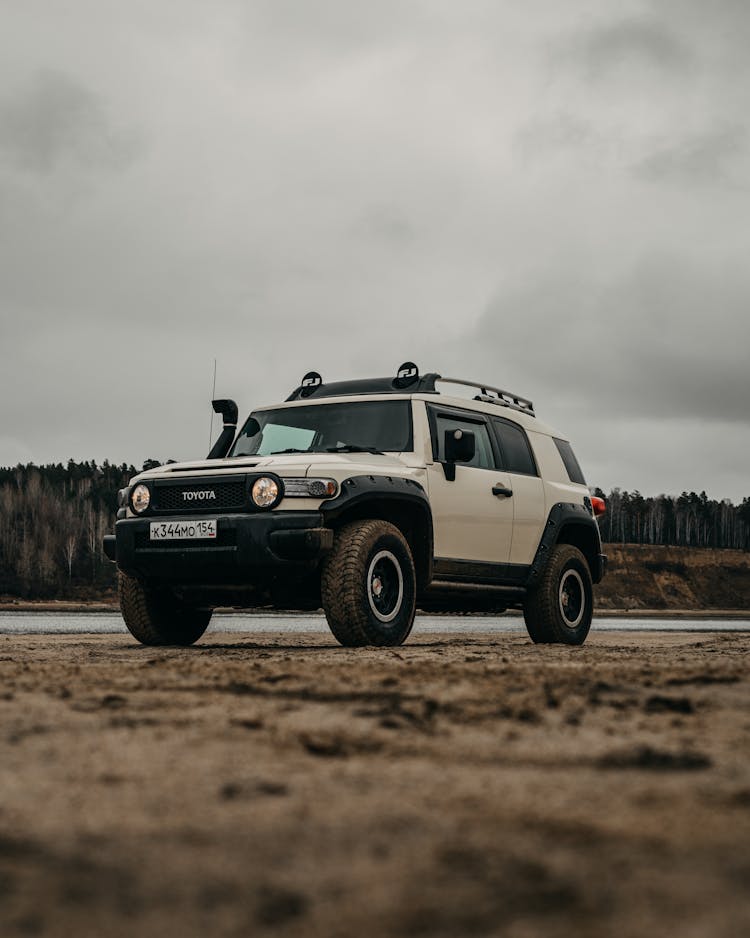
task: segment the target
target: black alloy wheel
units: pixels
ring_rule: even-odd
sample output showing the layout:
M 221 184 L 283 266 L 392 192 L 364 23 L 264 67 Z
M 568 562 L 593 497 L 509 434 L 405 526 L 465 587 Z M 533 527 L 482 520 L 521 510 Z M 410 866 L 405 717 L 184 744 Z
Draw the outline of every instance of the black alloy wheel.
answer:
M 333 550 L 324 561 L 321 574 L 321 594 L 326 617 L 333 634 L 342 645 L 351 647 L 368 645 L 391 646 L 402 644 L 409 635 L 414 621 L 416 597 L 416 579 L 413 559 L 409 545 L 401 531 L 391 523 L 375 519 L 348 523 L 336 533 Z
M 582 552 L 572 545 L 560 544 L 553 548 L 548 563 L 541 576 L 540 580 L 529 592 L 524 603 L 524 617 L 529 635 L 535 643 L 558 643 L 574 645 L 582 645 L 588 635 L 593 615 L 593 587 L 589 566 Z

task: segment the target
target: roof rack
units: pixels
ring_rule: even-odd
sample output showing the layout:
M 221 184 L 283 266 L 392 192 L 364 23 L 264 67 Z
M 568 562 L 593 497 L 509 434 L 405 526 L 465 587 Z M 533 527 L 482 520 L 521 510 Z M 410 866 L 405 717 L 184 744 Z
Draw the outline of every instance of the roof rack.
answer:
M 303 378 L 300 385 L 285 399 L 289 402 L 313 397 L 317 398 L 366 394 L 440 393 L 435 386 L 438 381 L 477 389 L 481 392 L 474 399 L 517 410 L 535 417 L 533 402 L 513 393 L 485 384 L 459 379 L 444 377 L 436 373 L 419 374 L 417 366 L 411 362 L 405 362 L 397 371 L 396 377 L 373 378 L 324 383 L 320 374 L 316 372 L 308 372 Z
M 489 385 L 461 379 L 438 376 L 439 381 L 478 389 L 481 393 L 474 399 L 511 408 L 535 417 L 534 405 L 531 401 L 516 394 Z

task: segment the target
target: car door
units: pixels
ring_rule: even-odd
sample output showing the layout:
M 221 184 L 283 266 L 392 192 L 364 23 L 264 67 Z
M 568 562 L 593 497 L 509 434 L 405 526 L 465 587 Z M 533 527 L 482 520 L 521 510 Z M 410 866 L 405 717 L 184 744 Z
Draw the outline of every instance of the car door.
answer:
M 500 453 L 502 465 L 507 474 L 512 494 L 509 498 L 513 503 L 513 531 L 510 554 L 510 564 L 529 566 L 533 561 L 546 521 L 545 499 L 544 488 L 530 443 L 524 429 L 513 420 L 493 415 L 490 419 Z
M 477 581 L 501 579 L 510 555 L 513 520 L 513 503 L 500 491 L 509 487 L 509 476 L 498 469 L 499 457 L 497 445 L 487 419 L 482 413 L 427 404 L 434 461 L 428 468 L 428 487 L 433 516 L 435 568 L 436 579 L 449 572 Z M 475 439 L 475 455 L 470 463 L 456 463 L 455 481 L 448 481 L 443 465 L 445 431 L 456 429 L 473 432 Z

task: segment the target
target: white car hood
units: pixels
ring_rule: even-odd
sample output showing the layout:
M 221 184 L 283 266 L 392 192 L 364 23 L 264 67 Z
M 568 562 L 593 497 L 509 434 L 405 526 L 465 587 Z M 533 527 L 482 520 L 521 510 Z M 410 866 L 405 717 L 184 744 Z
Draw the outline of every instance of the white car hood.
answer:
M 378 474 L 411 475 L 416 469 L 397 455 L 364 453 L 306 454 L 281 454 L 255 457 L 251 456 L 175 463 L 161 466 L 138 474 L 130 483 L 143 480 L 172 478 L 176 480 L 194 475 L 206 478 L 241 473 L 269 471 L 285 477 L 333 474 Z

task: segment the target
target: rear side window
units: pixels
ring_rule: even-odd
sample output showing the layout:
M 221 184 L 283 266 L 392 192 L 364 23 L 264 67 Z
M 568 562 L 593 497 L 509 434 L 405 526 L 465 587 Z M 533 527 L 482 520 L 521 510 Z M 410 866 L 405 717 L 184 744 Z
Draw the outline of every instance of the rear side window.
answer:
M 498 437 L 503 458 L 504 468 L 507 472 L 534 476 L 538 475 L 534 459 L 526 436 L 522 429 L 514 424 L 498 418 L 492 417 L 493 426 Z
M 585 479 L 580 466 L 574 454 L 571 446 L 569 442 L 557 438 L 553 438 L 567 472 L 570 481 L 577 484 L 586 485 Z
M 474 467 L 488 469 L 494 469 L 495 465 L 489 433 L 489 429 L 485 421 L 476 421 L 449 413 L 433 411 L 433 424 L 437 438 L 433 440 L 433 455 L 439 461 L 444 461 L 444 447 L 445 431 L 459 429 L 472 432 L 475 437 L 475 455 L 471 462 L 460 464 Z

